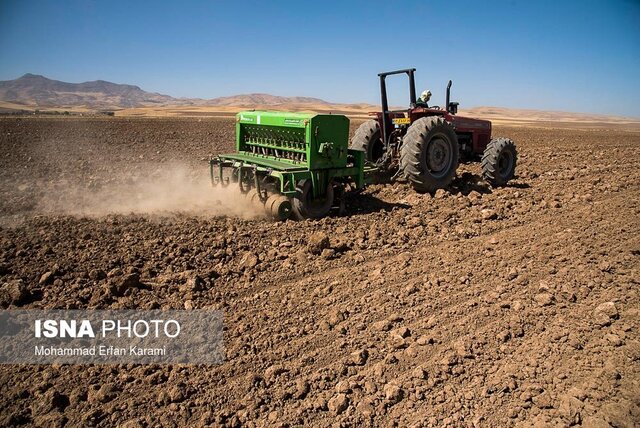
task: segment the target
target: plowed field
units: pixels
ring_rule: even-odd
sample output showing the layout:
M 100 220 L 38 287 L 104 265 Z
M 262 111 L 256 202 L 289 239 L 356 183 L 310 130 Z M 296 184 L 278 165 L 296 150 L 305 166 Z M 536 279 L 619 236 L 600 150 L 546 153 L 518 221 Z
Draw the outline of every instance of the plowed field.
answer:
M 48 426 L 475 426 L 546 426 L 631 427 L 640 425 L 640 132 L 619 130 L 497 127 L 493 135 L 511 137 L 520 150 L 516 178 L 506 188 L 492 189 L 481 180 L 478 164 L 462 164 L 451 187 L 432 196 L 417 194 L 404 182 L 373 186 L 348 200 L 346 213 L 315 221 L 277 223 L 257 217 L 236 197 L 208 188 L 208 155 L 233 149 L 234 119 L 0 118 L 0 308 L 162 308 L 167 309 L 214 308 L 224 310 L 226 361 L 220 365 L 0 366 L 0 425 Z

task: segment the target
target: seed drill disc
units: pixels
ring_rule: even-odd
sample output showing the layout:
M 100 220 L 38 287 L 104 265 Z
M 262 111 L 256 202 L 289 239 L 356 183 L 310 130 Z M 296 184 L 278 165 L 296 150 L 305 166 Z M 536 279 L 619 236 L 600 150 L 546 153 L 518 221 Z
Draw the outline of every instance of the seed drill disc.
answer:
M 271 215 L 272 211 L 272 207 L 276 200 L 278 199 L 279 195 L 277 194 L 271 194 L 267 199 L 264 205 L 265 212 L 269 215 Z
M 260 198 L 260 195 L 256 192 L 251 198 L 251 204 L 254 206 L 258 208 L 262 208 L 263 206 L 262 202 Z
M 259 194 L 256 189 L 251 189 L 245 196 L 246 200 L 253 206 L 257 208 L 261 209 L 263 205 Z
M 257 195 L 257 191 L 256 189 L 252 189 L 248 191 L 244 196 L 245 197 L 247 201 L 251 202 L 254 196 Z
M 283 195 L 279 195 L 272 204 L 271 207 L 271 214 L 275 219 L 283 221 L 290 217 L 292 209 L 290 199 Z

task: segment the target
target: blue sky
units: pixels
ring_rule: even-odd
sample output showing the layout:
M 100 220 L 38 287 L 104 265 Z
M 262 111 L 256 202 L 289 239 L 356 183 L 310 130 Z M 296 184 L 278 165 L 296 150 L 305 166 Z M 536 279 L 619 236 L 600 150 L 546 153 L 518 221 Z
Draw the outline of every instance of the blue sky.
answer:
M 579 1 L 406 1 L 402 2 L 374 1 L 234 1 L 17 1 L 0 1 L 0 80 L 10 80 L 29 72 L 64 81 L 77 82 L 100 79 L 138 85 L 146 90 L 176 96 L 209 98 L 242 93 L 261 92 L 289 96 L 313 96 L 336 102 L 379 102 L 377 72 L 416 66 L 418 90 L 430 88 L 437 104 L 442 102 L 447 79 L 454 79 L 453 98 L 468 107 L 484 105 L 640 116 L 640 0 Z M 391 81 L 392 103 L 404 105 L 407 97 L 405 82 Z

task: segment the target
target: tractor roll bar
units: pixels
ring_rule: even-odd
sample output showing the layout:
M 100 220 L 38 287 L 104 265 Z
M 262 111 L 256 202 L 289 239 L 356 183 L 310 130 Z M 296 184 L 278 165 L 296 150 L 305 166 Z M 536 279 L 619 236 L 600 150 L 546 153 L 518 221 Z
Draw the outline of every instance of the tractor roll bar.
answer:
M 387 145 L 387 138 L 391 125 L 390 117 L 388 116 L 389 110 L 386 87 L 386 77 L 390 75 L 403 74 L 407 74 L 409 79 L 410 103 L 413 109 L 416 105 L 416 101 L 415 80 L 414 76 L 415 68 L 411 68 L 409 69 L 404 69 L 387 72 L 379 73 L 381 93 L 382 115 L 383 128 L 382 133 L 383 144 Z

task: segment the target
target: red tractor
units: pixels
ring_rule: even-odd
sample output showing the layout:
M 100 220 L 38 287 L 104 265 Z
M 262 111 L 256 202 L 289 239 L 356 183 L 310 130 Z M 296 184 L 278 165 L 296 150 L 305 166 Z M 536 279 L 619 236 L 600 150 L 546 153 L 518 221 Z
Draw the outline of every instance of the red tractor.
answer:
M 450 101 L 451 80 L 447 86 L 445 107 L 433 106 L 422 106 L 417 103 L 414 74 L 416 69 L 412 68 L 378 74 L 380 78 L 382 111 L 374 113 L 375 118 L 364 123 L 359 127 L 352 140 L 351 147 L 365 152 L 367 160 L 377 165 L 380 169 L 389 171 L 398 168 L 394 177 L 402 174 L 418 192 L 431 192 L 449 185 L 455 174 L 461 156 L 466 160 L 480 160 L 484 178 L 493 186 L 505 185 L 514 175 L 517 158 L 516 147 L 512 140 L 505 138 L 491 138 L 491 121 L 456 116 L 459 103 Z M 410 107 L 405 110 L 389 110 L 385 80 L 388 75 L 407 74 L 409 79 Z

